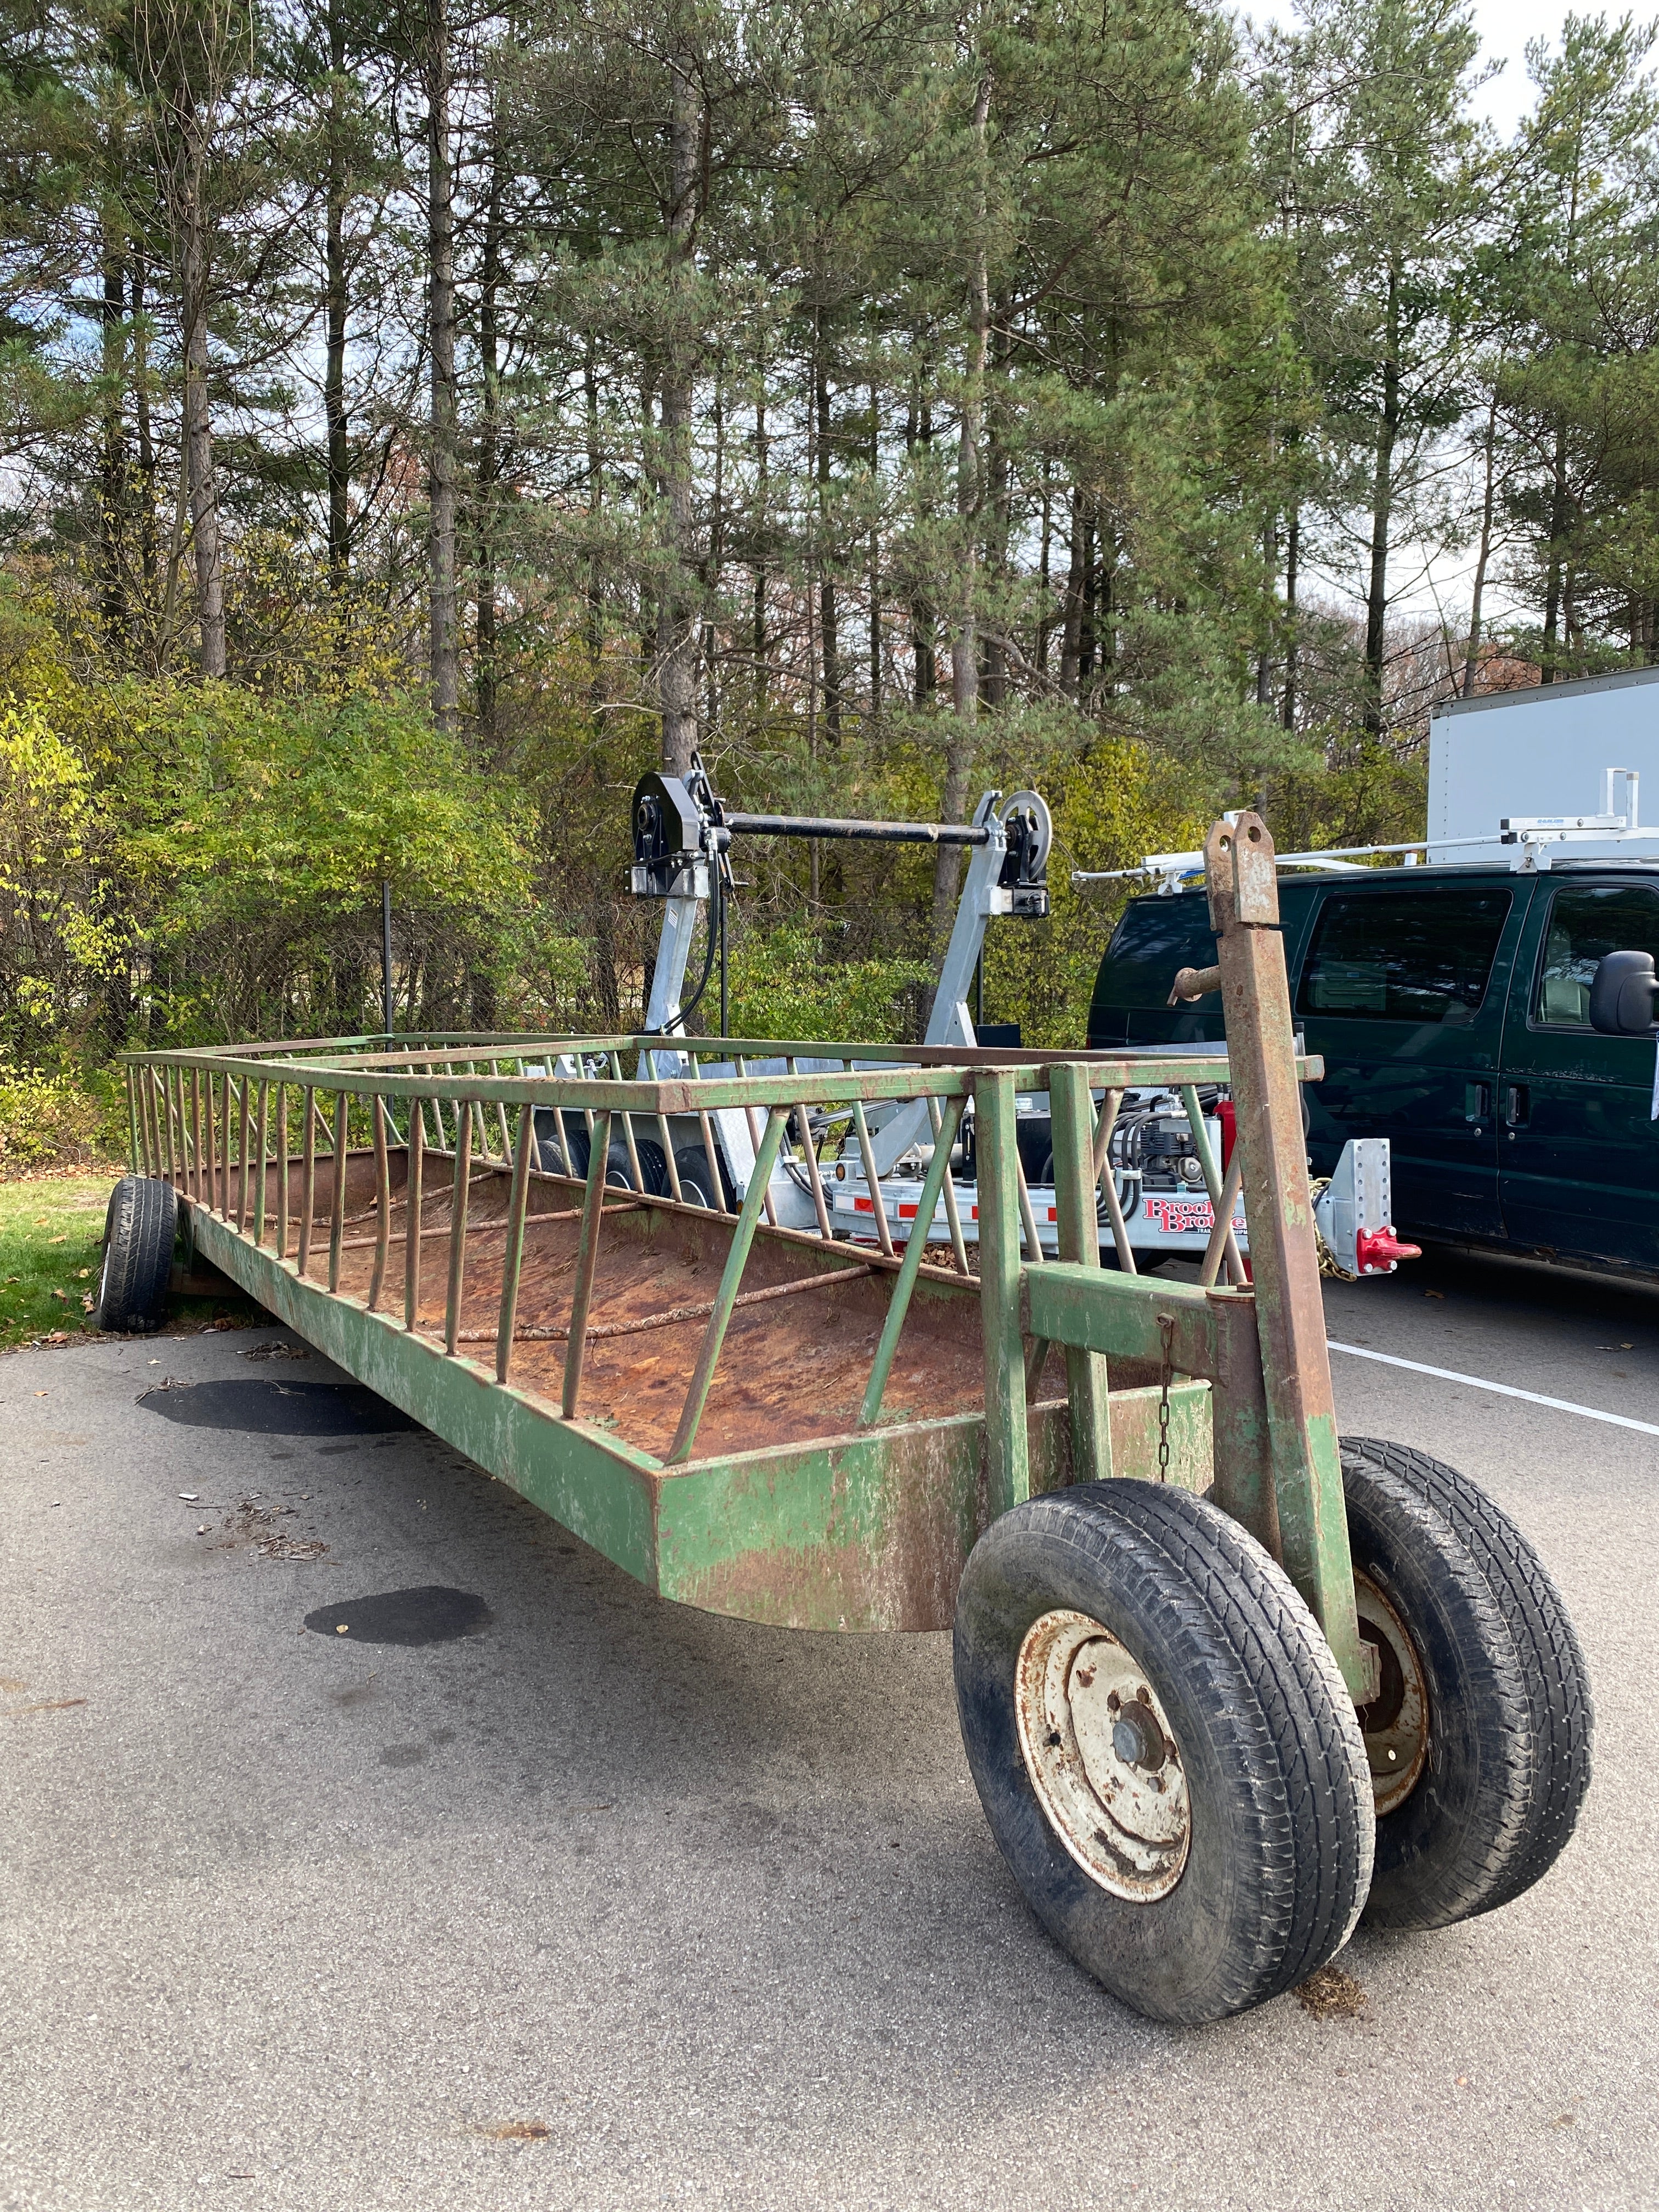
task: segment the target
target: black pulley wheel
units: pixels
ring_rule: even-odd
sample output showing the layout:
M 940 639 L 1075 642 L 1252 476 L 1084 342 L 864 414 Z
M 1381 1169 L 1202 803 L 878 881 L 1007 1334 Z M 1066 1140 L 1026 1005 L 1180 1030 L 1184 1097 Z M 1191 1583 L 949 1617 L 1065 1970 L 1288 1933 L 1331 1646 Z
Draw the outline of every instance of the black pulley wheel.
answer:
M 95 1322 L 100 1330 L 122 1333 L 148 1333 L 160 1327 L 165 1318 L 178 1220 L 177 1200 L 173 1186 L 155 1179 L 127 1176 L 116 1185 L 108 1203 Z
M 1150 2017 L 1188 2025 L 1214 2020 L 1263 2002 L 1311 1974 L 1346 1942 L 1367 1895 L 1374 1834 L 1371 1798 L 1355 1713 L 1327 1642 L 1284 1571 L 1242 1527 L 1206 1500 L 1156 1484 L 1117 1480 L 1040 1496 L 1003 1514 L 975 1546 L 959 1588 L 952 1653 L 959 1716 L 970 1769 L 994 1835 L 1029 1904 L 1060 1946 L 1119 1999 Z
M 1590 1777 L 1594 1711 L 1583 1656 L 1559 1595 L 1532 1547 L 1508 1516 L 1468 1479 L 1425 1454 L 1376 1439 L 1344 1438 L 1341 1454 L 1362 1635 L 1380 1650 L 1380 1693 L 1359 1712 L 1377 1814 L 1376 1867 L 1367 1923 L 1401 1929 L 1443 1927 L 1510 1902 L 1546 1874 L 1571 1837 Z

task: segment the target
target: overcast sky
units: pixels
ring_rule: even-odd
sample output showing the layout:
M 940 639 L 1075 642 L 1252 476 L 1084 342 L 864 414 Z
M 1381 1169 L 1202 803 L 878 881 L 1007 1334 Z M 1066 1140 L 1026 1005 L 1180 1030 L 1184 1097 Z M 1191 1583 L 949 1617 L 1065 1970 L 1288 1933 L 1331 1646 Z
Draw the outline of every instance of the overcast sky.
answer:
M 1486 58 L 1504 64 L 1501 72 L 1478 94 L 1477 111 L 1507 137 L 1530 102 L 1531 89 L 1526 70 L 1525 48 L 1528 40 L 1540 36 L 1557 42 L 1567 9 L 1566 0 L 1474 0 L 1474 15 Z M 1244 10 L 1258 21 L 1291 23 L 1294 19 L 1293 0 L 1256 0 Z M 1578 13 L 1600 13 L 1593 0 L 1580 0 Z M 1627 10 L 1642 20 L 1650 11 L 1638 4 Z M 1615 17 L 1627 11 L 1614 3 L 1603 11 Z
M 1540 37 L 1557 45 L 1570 0 L 1474 0 L 1473 11 L 1486 60 L 1501 62 L 1504 66 L 1478 94 L 1474 109 L 1507 138 L 1533 101 L 1524 51 L 1528 41 Z M 1390 587 L 1396 595 L 1395 616 L 1461 611 L 1468 605 L 1474 555 L 1439 554 L 1426 559 L 1423 550 L 1401 543 L 1390 562 Z M 1242 11 L 1259 21 L 1295 22 L 1294 0 L 1257 0 Z M 1501 558 L 1490 583 L 1487 615 L 1496 620 L 1514 611 L 1503 586 Z M 1616 16 L 1629 11 L 1639 21 L 1648 20 L 1658 0 L 1626 9 L 1614 4 L 1599 9 L 1595 0 L 1579 0 L 1577 12 Z M 1352 605 L 1360 576 L 1354 574 L 1324 574 L 1325 586 Z

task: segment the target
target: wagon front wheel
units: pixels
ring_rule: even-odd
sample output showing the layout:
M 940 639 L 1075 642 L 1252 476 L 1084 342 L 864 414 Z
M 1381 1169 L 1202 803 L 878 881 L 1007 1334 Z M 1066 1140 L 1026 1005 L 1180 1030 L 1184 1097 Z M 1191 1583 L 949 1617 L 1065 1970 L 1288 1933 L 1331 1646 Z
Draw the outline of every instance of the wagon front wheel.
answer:
M 1264 2001 L 1310 1975 L 1346 1942 L 1368 1893 L 1374 1831 L 1370 1788 L 1357 1720 L 1327 1643 L 1284 1572 L 1240 1526 L 1206 1501 L 1152 1484 L 1118 1480 L 1041 1496 L 1008 1511 L 978 1541 L 963 1573 L 955 1619 L 954 1669 L 964 1747 L 992 1832 L 1029 1904 L 1061 1947 L 1121 2000 L 1149 2016 L 1186 2024 L 1214 2020 Z

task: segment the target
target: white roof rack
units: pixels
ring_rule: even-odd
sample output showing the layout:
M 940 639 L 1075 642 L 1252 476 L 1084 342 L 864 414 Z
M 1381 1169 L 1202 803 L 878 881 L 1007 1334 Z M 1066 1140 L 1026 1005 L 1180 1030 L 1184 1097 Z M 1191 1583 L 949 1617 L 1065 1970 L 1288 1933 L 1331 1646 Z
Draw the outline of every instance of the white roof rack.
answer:
M 1638 772 L 1632 769 L 1608 769 L 1604 771 L 1604 811 L 1598 814 L 1501 818 L 1498 832 L 1486 836 L 1429 839 L 1276 854 L 1277 866 L 1338 873 L 1364 874 L 1375 872 L 1361 864 L 1369 859 L 1399 854 L 1409 867 L 1432 847 L 1437 856 L 1455 849 L 1504 857 L 1511 872 L 1540 872 L 1571 856 L 1553 848 L 1575 842 L 1592 842 L 1597 847 L 1632 845 L 1629 859 L 1659 858 L 1659 830 L 1641 827 L 1638 818 Z M 1137 867 L 1107 871 L 1073 871 L 1073 886 L 1136 878 L 1156 878 L 1160 894 L 1176 893 L 1188 878 L 1204 875 L 1202 851 L 1146 855 Z M 1614 786 L 1619 778 L 1625 782 L 1625 812 L 1613 811 Z

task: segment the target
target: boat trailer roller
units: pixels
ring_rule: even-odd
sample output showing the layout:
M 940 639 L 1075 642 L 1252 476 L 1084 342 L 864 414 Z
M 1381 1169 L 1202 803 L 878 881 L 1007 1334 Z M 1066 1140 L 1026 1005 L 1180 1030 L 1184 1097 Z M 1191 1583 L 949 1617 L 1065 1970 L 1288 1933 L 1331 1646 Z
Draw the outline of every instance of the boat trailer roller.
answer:
M 1301 1983 L 1341 1948 L 1362 1912 L 1393 1929 L 1436 1928 L 1509 1901 L 1545 1874 L 1567 1840 L 1589 1776 L 1590 1710 L 1582 1656 L 1559 1595 L 1519 1531 L 1457 1473 L 1401 1446 L 1337 1435 L 1297 1086 L 1321 1069 L 1296 1054 L 1266 826 L 1247 813 L 1215 825 L 1206 851 L 1227 1035 L 1226 1059 L 684 1036 L 437 1036 L 275 1042 L 129 1056 L 133 1170 L 112 1201 L 103 1297 L 107 1314 L 175 1207 L 191 1246 L 300 1335 L 666 1599 L 778 1626 L 865 1632 L 951 1629 L 963 1742 L 990 1827 L 1024 1896 L 1060 1944 L 1119 1998 L 1153 2017 L 1193 2024 L 1239 2011 Z M 1097 1211 L 1115 1114 L 1128 1089 L 1231 1086 L 1254 1280 L 1223 1280 L 1230 1207 L 1221 1210 L 1196 1281 L 1103 1267 Z M 838 1231 L 826 1167 L 896 1109 L 930 1132 L 919 1218 L 957 1218 L 952 1150 L 970 1104 L 975 1124 L 978 1243 Z M 1055 1252 L 1044 1250 L 1019 1154 L 1017 1099 L 1038 1091 L 1051 1103 Z M 739 1117 L 748 1138 L 742 1188 L 690 1194 L 692 1127 L 713 1163 L 715 1117 Z M 548 1171 L 537 1131 L 542 1116 L 583 1139 L 584 1173 Z M 812 1200 L 805 1225 L 781 1222 L 772 1194 L 783 1161 Z M 618 1144 L 634 1174 L 608 1181 Z

